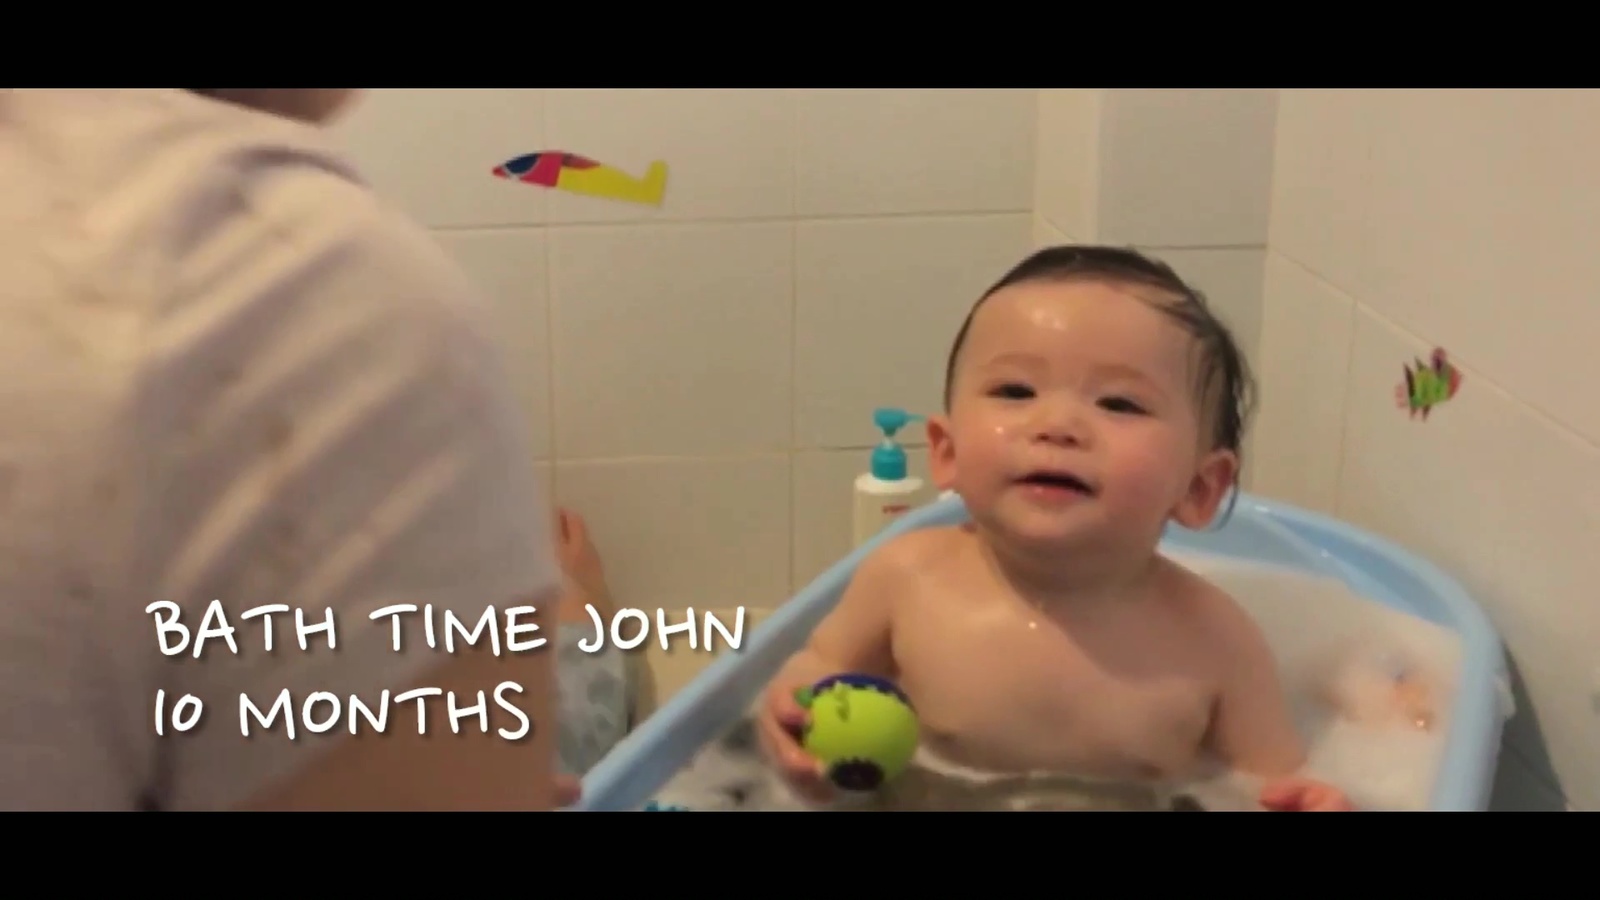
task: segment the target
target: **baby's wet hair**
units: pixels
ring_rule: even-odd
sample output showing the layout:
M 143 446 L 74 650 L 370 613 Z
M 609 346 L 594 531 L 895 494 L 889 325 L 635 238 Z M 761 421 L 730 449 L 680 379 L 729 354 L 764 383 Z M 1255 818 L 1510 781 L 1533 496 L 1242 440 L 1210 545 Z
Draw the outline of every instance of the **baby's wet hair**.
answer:
M 343 89 L 289 88 L 234 88 L 230 89 L 182 89 L 188 92 L 220 102 L 282 117 L 313 123 L 323 122 L 334 112 L 343 106 L 346 98 L 352 92 Z
M 1091 245 L 1060 245 L 1039 250 L 1012 268 L 982 295 L 969 312 L 957 334 L 948 356 L 944 393 L 945 408 L 949 409 L 957 365 L 975 314 L 987 299 L 1001 290 L 1017 284 L 1046 281 L 1094 280 L 1152 287 L 1169 296 L 1150 300 L 1152 307 L 1174 320 L 1194 339 L 1196 398 L 1203 415 L 1208 418 L 1210 449 L 1226 449 L 1241 457 L 1243 436 L 1254 401 L 1255 388 L 1246 360 L 1229 329 L 1212 311 L 1204 294 L 1180 278 L 1171 267 L 1131 249 Z

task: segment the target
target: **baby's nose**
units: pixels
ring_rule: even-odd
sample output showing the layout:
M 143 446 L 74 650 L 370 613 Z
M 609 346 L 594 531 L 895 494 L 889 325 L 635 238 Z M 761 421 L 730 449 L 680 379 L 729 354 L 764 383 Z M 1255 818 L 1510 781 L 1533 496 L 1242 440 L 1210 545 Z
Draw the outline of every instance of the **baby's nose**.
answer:
M 1080 407 L 1063 405 L 1055 409 L 1043 412 L 1036 424 L 1035 439 L 1043 442 L 1067 445 L 1082 445 L 1087 443 L 1089 435 L 1087 419 Z

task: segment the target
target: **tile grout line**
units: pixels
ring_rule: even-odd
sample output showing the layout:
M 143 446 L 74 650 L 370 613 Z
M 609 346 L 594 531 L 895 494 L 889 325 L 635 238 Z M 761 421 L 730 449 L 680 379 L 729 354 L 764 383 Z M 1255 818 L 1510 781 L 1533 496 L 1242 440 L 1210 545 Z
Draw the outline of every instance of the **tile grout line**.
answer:
M 1600 440 L 1592 439 L 1564 423 L 1553 414 L 1532 402 L 1517 395 L 1482 371 L 1457 361 L 1453 353 L 1451 361 L 1467 373 L 1473 374 L 1475 383 L 1488 388 L 1513 404 L 1527 411 L 1534 420 L 1556 432 L 1575 441 L 1585 448 L 1600 453 Z M 1356 307 L 1367 312 L 1374 319 L 1419 344 L 1432 347 L 1431 342 L 1358 299 L 1352 298 Z
M 1483 372 L 1464 363 L 1461 368 L 1474 376 L 1474 382 L 1487 386 L 1516 406 L 1526 410 L 1541 424 L 1577 442 L 1587 449 L 1600 452 L 1600 440 L 1592 439 L 1566 424 L 1545 409 L 1519 396 Z M 1323 275 L 1292 256 L 1274 250 L 1284 259 L 1342 298 L 1349 300 L 1354 310 L 1364 311 L 1375 320 L 1408 339 L 1423 346 L 1432 346 L 1430 341 L 1339 287 Z M 1353 359 L 1354 326 L 1352 326 L 1352 361 Z
M 787 449 L 788 471 L 786 556 L 788 561 L 787 584 L 791 593 L 796 590 L 798 559 L 796 548 L 798 537 L 796 493 L 798 489 L 797 461 L 799 390 L 798 382 L 799 266 L 798 174 L 801 122 L 799 94 L 792 87 L 788 91 L 790 120 L 789 215 L 791 295 L 789 300 L 790 324 L 789 385 L 788 445 Z
M 950 210 L 931 209 L 926 211 L 852 214 L 848 213 L 822 216 L 782 215 L 760 216 L 697 217 L 692 219 L 630 218 L 605 221 L 552 221 L 472 224 L 429 224 L 427 228 L 442 233 L 498 232 L 540 227 L 577 229 L 581 230 L 636 227 L 687 228 L 710 226 L 848 222 L 852 223 L 895 222 L 911 219 L 969 219 L 998 218 L 1032 214 L 1032 209 Z M 1231 247 L 1186 247 L 1172 249 L 1236 249 Z
M 547 350 L 544 366 L 547 381 L 546 390 L 547 398 L 546 425 L 551 459 L 548 468 L 548 504 L 553 507 L 560 504 L 559 489 L 558 441 L 559 431 L 557 369 L 557 323 L 555 281 L 553 267 L 556 254 L 552 245 L 557 238 L 547 222 L 544 226 L 543 245 L 543 262 L 546 297 L 545 319 Z M 542 141 L 549 139 L 549 92 L 540 92 L 539 136 Z M 547 194 L 542 196 L 544 217 L 549 219 L 550 201 Z

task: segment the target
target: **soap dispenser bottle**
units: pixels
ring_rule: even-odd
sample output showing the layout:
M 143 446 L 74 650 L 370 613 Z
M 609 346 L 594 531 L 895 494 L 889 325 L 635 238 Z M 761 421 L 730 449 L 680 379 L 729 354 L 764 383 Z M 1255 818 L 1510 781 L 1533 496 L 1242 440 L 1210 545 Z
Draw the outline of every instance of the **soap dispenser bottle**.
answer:
M 874 411 L 874 423 L 883 435 L 883 440 L 872 452 L 869 472 L 856 477 L 854 491 L 854 543 L 858 548 L 896 519 L 925 501 L 926 487 L 924 480 L 909 474 L 906 453 L 897 440 L 897 434 L 906 424 L 922 419 L 899 409 L 881 408 Z

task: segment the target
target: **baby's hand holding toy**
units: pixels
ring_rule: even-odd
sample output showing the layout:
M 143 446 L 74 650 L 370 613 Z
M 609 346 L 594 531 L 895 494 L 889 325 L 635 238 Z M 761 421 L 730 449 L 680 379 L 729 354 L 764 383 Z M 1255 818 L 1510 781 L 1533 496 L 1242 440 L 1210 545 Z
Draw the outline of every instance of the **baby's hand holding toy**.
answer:
M 914 757 L 919 738 L 918 720 L 907 698 L 896 686 L 886 680 L 859 674 L 844 674 L 827 677 L 807 687 L 785 690 L 776 684 L 769 694 L 761 731 L 770 755 L 793 787 L 811 802 L 829 802 L 837 791 L 868 793 L 899 776 Z
M 809 711 L 808 723 L 800 737 L 803 750 L 824 764 L 826 777 L 836 788 L 851 792 L 871 792 L 898 777 L 913 760 L 919 739 L 919 723 L 908 698 L 896 685 L 884 679 L 858 674 L 841 674 L 822 679 L 812 686 L 796 692 L 796 702 Z
M 826 804 L 834 798 L 820 762 L 805 751 L 800 742 L 800 737 L 809 726 L 809 713 L 797 700 L 793 686 L 774 684 L 769 689 L 760 712 L 757 731 L 763 748 L 769 760 L 793 791 L 810 803 Z

